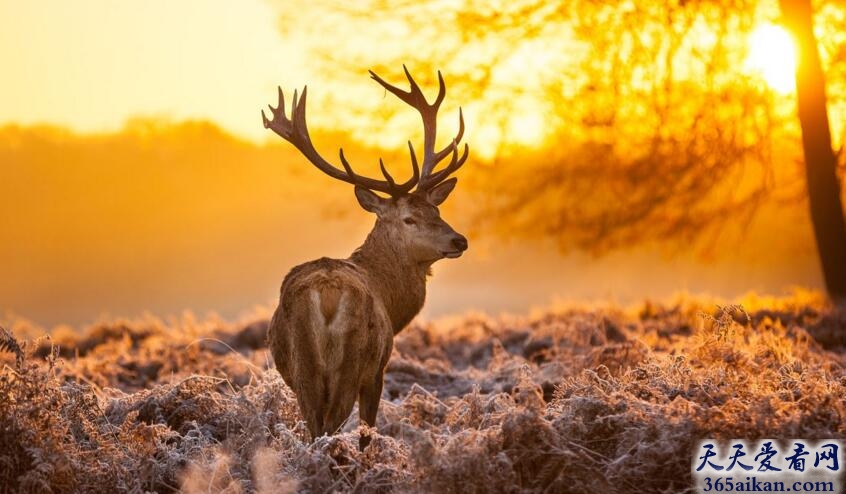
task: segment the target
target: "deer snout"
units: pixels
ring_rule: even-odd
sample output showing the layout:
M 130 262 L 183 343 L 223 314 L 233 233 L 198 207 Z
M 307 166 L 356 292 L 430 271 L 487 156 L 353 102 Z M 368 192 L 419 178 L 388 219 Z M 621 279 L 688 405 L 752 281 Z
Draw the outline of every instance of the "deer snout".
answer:
M 464 251 L 468 248 L 468 243 L 466 238 L 462 235 L 456 233 L 452 239 L 450 243 L 453 250 L 443 253 L 444 256 L 448 258 L 457 258 L 461 256 Z
M 468 242 L 466 238 L 462 235 L 458 234 L 452 241 L 452 245 L 458 250 L 463 251 L 467 250 L 468 246 Z

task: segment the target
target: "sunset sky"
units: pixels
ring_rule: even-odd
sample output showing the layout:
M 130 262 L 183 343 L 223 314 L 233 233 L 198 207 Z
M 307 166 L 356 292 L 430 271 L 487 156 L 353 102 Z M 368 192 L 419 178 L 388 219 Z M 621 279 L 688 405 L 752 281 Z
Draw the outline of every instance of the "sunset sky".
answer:
M 0 93 L 0 124 L 13 123 L 23 124 L 52 123 L 87 132 L 120 130 L 127 118 L 143 115 L 174 119 L 208 119 L 241 136 L 260 141 L 268 136 L 260 121 L 259 110 L 275 97 L 275 85 L 289 82 L 293 87 L 310 80 L 303 61 L 307 55 L 280 38 L 276 15 L 270 3 L 263 0 L 206 0 L 122 2 L 107 0 L 82 0 L 78 2 L 39 0 L 30 2 L 0 1 L 0 17 L 4 19 L 4 28 L 0 32 L 0 57 L 3 61 L 3 89 Z
M 4 63 L 3 89 L 0 93 L 0 124 L 58 124 L 87 133 L 119 130 L 129 117 L 146 116 L 173 120 L 208 119 L 239 136 L 261 143 L 271 139 L 256 115 L 268 103 L 275 103 L 275 86 L 291 92 L 307 84 L 311 86 L 312 109 L 308 118 L 313 127 L 340 128 L 363 140 L 389 146 L 404 142 L 407 132 L 417 123 L 413 115 L 401 114 L 396 117 L 402 128 L 385 124 L 379 115 L 396 104 L 367 78 L 367 70 L 396 50 L 414 50 L 414 39 L 405 26 L 384 15 L 375 17 L 364 36 L 361 28 L 334 18 L 332 3 L 290 3 L 268 0 L 205 0 L 125 2 L 102 0 L 17 2 L 0 0 L 0 16 L 8 21 L 0 33 L 0 55 Z M 453 81 L 444 111 L 455 110 L 462 97 L 469 139 L 488 145 L 475 148 L 480 156 L 489 157 L 501 134 L 483 114 L 506 98 L 520 111 L 511 111 L 505 133 L 517 143 L 535 144 L 547 130 L 548 107 L 529 92 L 514 92 L 513 87 L 531 88 L 563 64 L 553 48 L 527 40 L 496 66 L 492 76 L 504 90 L 470 102 L 462 93 L 462 81 Z M 789 36 L 780 28 L 766 22 L 748 38 L 749 52 L 743 71 L 756 73 L 781 93 L 792 91 L 792 58 Z M 339 64 L 336 75 L 323 72 L 311 52 L 337 44 L 340 57 L 354 52 L 370 66 L 352 67 Z M 450 65 L 481 63 L 493 47 L 467 47 L 478 50 L 480 60 L 442 60 L 448 81 Z M 580 56 L 579 46 L 558 32 L 570 60 Z M 401 74 L 398 66 L 393 74 L 383 74 L 390 79 Z M 444 40 L 456 33 L 444 30 Z
M 233 134 L 259 143 L 277 139 L 262 127 L 259 113 L 269 102 L 275 105 L 277 84 L 290 94 L 308 84 L 311 88 L 309 122 L 312 128 L 340 128 L 367 142 L 402 144 L 417 121 L 404 113 L 398 117 L 404 125 L 402 132 L 386 125 L 378 114 L 380 107 L 396 108 L 396 101 L 384 99 L 384 92 L 369 80 L 366 67 L 340 67 L 342 78 L 319 72 L 309 51 L 323 45 L 326 29 L 338 29 L 336 21 L 322 17 L 323 25 L 312 31 L 300 24 L 295 30 L 281 30 L 282 12 L 300 19 L 309 26 L 327 9 L 267 0 L 210 0 L 119 2 L 104 0 L 18 2 L 1 0 L 0 15 L 11 21 L 0 34 L 0 54 L 4 63 L 3 90 L 0 94 L 0 124 L 58 124 L 84 133 L 120 130 L 127 119 L 141 116 L 172 120 L 209 119 Z M 360 38 L 360 29 L 348 29 L 334 34 L 343 39 L 344 34 L 359 35 L 358 41 L 344 40 L 346 44 L 368 49 L 380 40 Z M 534 138 L 539 122 L 536 114 L 516 118 Z M 471 124 L 477 119 L 472 106 L 464 116 Z M 328 107 L 340 99 L 352 103 L 342 108 Z M 479 125 L 468 125 L 468 136 L 477 134 Z M 457 103 L 448 100 L 444 109 L 457 110 Z M 394 74 L 385 74 L 387 78 L 401 74 L 399 65 Z M 359 101 L 367 101 L 365 113 Z
M 555 149 L 560 115 L 539 87 L 591 53 L 558 25 L 538 39 L 522 39 L 512 47 L 491 36 L 465 44 L 457 30 L 421 19 L 401 21 L 382 9 L 351 23 L 342 3 L 269 0 L 146 0 L 142 2 L 38 0 L 30 2 L 0 0 L 0 58 L 3 62 L 0 102 L 0 151 L 13 166 L 0 162 L 0 180 L 12 185 L 0 200 L 0 226 L 10 237 L 0 247 L 0 323 L 5 309 L 46 324 L 91 322 L 100 314 L 178 313 L 182 308 L 233 315 L 256 304 L 272 303 L 282 277 L 294 264 L 324 255 L 345 256 L 361 242 L 373 219 L 356 207 L 349 188 L 322 176 L 261 124 L 260 110 L 276 102 L 277 84 L 288 94 L 309 84 L 309 128 L 318 130 L 317 146 L 334 158 L 338 146 L 349 146 L 355 162 L 377 163 L 372 150 L 357 148 L 355 142 L 384 147 L 392 165 L 405 168 L 405 141 L 421 137 L 419 118 L 368 78 L 367 69 L 378 67 L 387 81 L 403 86 L 401 63 L 406 61 L 430 98 L 436 91 L 434 67 L 442 69 L 449 89 L 439 118 L 439 140 L 443 142 L 455 133 L 459 105 L 463 110 L 472 153 L 458 189 L 444 211 L 460 231 L 472 228 L 469 211 L 480 204 L 469 188 L 510 165 L 489 163 L 504 141 L 520 150 L 545 145 Z M 472 237 L 467 257 L 437 265 L 426 315 L 441 315 L 467 309 L 518 310 L 553 300 L 613 297 L 629 300 L 690 290 L 732 295 L 748 290 L 779 290 L 794 285 L 820 286 L 805 210 L 790 204 L 787 217 L 771 213 L 770 218 L 793 218 L 791 242 L 751 263 L 754 249 L 738 248 L 720 253 L 719 267 L 699 264 L 696 251 L 671 259 L 659 249 L 646 248 L 602 258 L 570 252 L 563 258 L 552 242 L 524 242 L 503 236 Z M 793 113 L 792 40 L 775 22 L 771 1 L 769 7 L 744 43 L 738 75 L 756 77 Z M 489 63 L 485 92 L 473 86 L 474 69 Z M 434 36 L 461 48 L 452 53 L 428 42 Z M 422 2 L 424 9 L 453 8 L 462 2 Z M 70 135 L 37 127 L 43 124 L 72 131 Z M 575 88 L 586 77 L 568 72 Z M 767 266 L 791 259 L 776 272 Z M 343 136 L 325 143 L 327 131 Z M 752 227 L 766 232 L 767 222 Z M 184 125 L 187 120 L 213 124 Z M 427 66 L 412 63 L 426 58 Z

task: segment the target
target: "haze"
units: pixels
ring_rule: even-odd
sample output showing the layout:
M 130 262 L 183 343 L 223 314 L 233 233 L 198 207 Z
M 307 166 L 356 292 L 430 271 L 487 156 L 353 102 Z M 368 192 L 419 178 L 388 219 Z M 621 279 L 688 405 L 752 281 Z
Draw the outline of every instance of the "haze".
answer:
M 340 33 L 284 25 L 293 15 L 309 21 L 326 10 L 256 0 L 111 2 L 107 0 L 15 2 L 0 1 L 0 17 L 7 20 L 0 34 L 0 57 L 4 66 L 0 108 L 0 321 L 22 316 L 44 326 L 90 323 L 104 316 L 170 315 L 189 310 L 232 318 L 275 301 L 283 275 L 294 265 L 321 256 L 344 257 L 362 242 L 374 219 L 356 206 L 351 188 L 325 177 L 262 126 L 258 110 L 275 101 L 277 84 L 289 91 L 309 83 L 309 124 L 318 134 L 318 146 L 332 157 L 340 145 L 367 171 L 381 154 L 398 171 L 406 166 L 405 140 L 419 136 L 419 123 L 367 79 L 367 66 L 341 66 L 329 74 L 314 52 L 327 42 L 346 43 L 364 53 L 374 45 L 359 26 Z M 752 223 L 731 220 L 725 234 L 688 248 L 673 242 L 651 242 L 598 257 L 572 250 L 563 255 L 555 239 L 517 237 L 504 230 L 483 230 L 474 223 L 481 195 L 492 192 L 497 171 L 519 161 L 493 158 L 503 146 L 549 146 L 547 103 L 521 95 L 513 102 L 523 110 L 504 128 L 487 118 L 502 96 L 490 93 L 473 100 L 465 82 L 443 68 L 450 88 L 441 115 L 441 137 L 453 133 L 458 105 L 464 107 L 472 156 L 444 213 L 451 225 L 470 235 L 470 250 L 463 258 L 437 263 L 423 317 L 435 317 L 470 311 L 519 311 L 560 301 L 612 300 L 625 303 L 686 292 L 732 297 L 746 292 L 783 293 L 795 286 L 822 287 L 804 201 L 770 203 Z M 551 62 L 545 58 L 516 58 L 502 65 L 495 77 L 506 81 Z M 401 82 L 400 65 L 384 77 Z

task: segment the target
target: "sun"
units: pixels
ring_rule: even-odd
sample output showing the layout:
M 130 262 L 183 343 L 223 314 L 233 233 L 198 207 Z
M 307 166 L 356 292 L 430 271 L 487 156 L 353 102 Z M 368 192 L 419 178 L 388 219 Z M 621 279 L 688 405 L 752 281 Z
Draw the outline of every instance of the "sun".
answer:
M 791 93 L 795 88 L 796 44 L 787 30 L 782 27 L 772 24 L 762 24 L 751 32 L 748 39 L 748 53 L 746 61 L 747 68 L 759 74 L 773 90 L 783 94 Z

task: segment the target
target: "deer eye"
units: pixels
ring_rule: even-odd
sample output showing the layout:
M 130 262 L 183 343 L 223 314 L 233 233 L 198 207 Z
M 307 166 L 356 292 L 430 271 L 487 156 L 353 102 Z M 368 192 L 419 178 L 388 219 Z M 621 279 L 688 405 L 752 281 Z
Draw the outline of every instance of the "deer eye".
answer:
M 410 217 L 407 217 L 403 219 L 403 222 L 408 225 L 416 225 L 417 223 L 414 219 Z

